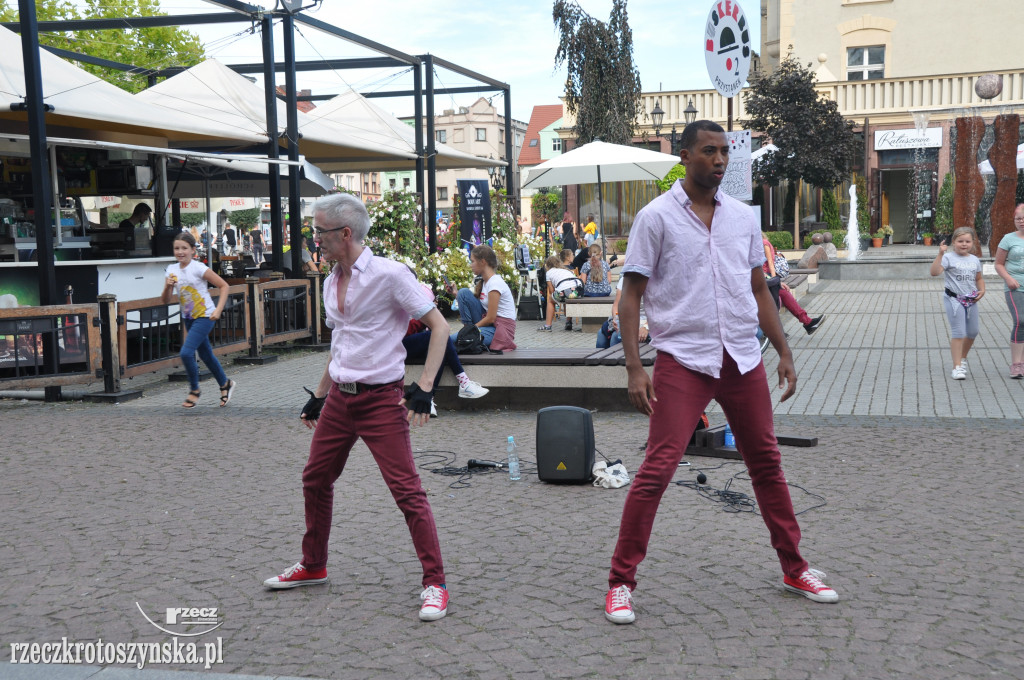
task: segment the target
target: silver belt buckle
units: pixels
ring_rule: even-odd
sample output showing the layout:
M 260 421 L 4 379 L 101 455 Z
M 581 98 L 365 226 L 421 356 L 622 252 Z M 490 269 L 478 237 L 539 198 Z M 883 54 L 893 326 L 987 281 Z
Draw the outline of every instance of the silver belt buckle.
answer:
M 348 382 L 344 383 L 337 383 L 338 389 L 342 392 L 355 395 L 357 392 L 357 384 L 354 382 Z

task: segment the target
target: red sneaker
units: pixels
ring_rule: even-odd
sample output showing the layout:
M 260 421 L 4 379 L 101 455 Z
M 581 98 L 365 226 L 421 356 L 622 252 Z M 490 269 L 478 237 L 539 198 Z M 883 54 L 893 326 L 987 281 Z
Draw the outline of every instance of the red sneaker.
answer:
M 310 571 L 300 562 L 287 569 L 284 573 L 278 576 L 272 577 L 264 581 L 264 586 L 270 589 L 285 589 L 311 585 L 321 584 L 327 582 L 327 573 L 326 568 Z
M 423 602 L 419 614 L 419 618 L 423 621 L 433 621 L 438 620 L 446 616 L 449 599 L 449 592 L 444 588 L 436 586 L 429 586 L 421 593 L 420 597 Z
M 609 590 L 606 596 L 605 616 L 607 620 L 617 624 L 625 624 L 632 623 L 635 619 L 635 614 L 633 608 L 631 591 L 628 586 L 623 585 Z
M 806 569 L 798 578 L 794 579 L 788 576 L 784 576 L 784 588 L 789 591 L 800 594 L 813 601 L 825 603 L 833 603 L 838 602 L 839 598 L 837 593 L 823 582 L 824 573 L 813 569 Z

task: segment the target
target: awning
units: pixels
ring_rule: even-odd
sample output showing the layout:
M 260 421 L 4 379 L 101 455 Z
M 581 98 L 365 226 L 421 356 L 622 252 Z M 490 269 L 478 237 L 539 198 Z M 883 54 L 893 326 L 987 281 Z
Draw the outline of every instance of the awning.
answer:
M 177 142 L 220 141 L 242 142 L 246 144 L 267 143 L 266 130 L 237 128 L 211 117 L 152 106 L 110 83 L 106 82 L 45 50 L 40 50 L 39 55 L 45 103 L 55 108 L 45 116 L 48 130 L 61 127 L 65 135 L 71 134 L 85 138 L 125 142 L 143 141 L 140 136 L 152 138 L 150 144 L 159 144 L 159 140 Z M 11 105 L 23 104 L 25 100 L 25 74 L 20 35 L 0 26 L 0 131 L 27 133 L 27 111 L 11 111 Z
M 135 99 L 173 113 L 183 112 L 208 118 L 220 124 L 228 125 L 252 135 L 267 129 L 264 89 L 214 59 L 209 59 L 135 95 Z M 415 156 L 403 141 L 375 130 L 364 130 L 330 121 L 314 119 L 298 111 L 300 153 L 316 165 L 329 161 L 346 170 L 367 166 L 379 170 L 396 161 L 413 161 Z M 286 129 L 287 109 L 285 102 L 277 101 L 281 146 L 286 146 L 284 135 Z

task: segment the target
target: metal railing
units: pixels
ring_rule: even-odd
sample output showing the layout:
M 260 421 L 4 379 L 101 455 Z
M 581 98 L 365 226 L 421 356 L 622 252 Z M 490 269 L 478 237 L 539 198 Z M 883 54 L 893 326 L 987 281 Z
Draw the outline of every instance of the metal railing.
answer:
M 180 365 L 180 351 L 186 331 L 177 304 L 164 304 L 159 297 L 120 302 L 112 295 L 99 295 L 97 304 L 0 309 L 0 386 L 10 389 L 45 387 L 87 383 L 103 377 L 105 393 L 120 393 L 120 380 Z M 277 280 L 262 283 L 254 278 L 228 289 L 229 299 L 209 338 L 215 354 L 224 355 L 249 349 L 259 355 L 264 345 L 307 339 L 314 343 L 320 342 L 320 320 L 318 278 L 312 275 L 303 280 Z M 48 346 L 58 347 L 59 362 L 55 371 Z M 211 289 L 211 295 L 216 298 L 220 291 Z
M 7 389 L 21 389 L 59 386 L 94 382 L 101 372 L 101 337 L 98 320 L 98 304 L 80 304 L 0 309 L 0 385 Z
M 272 344 L 310 337 L 313 317 L 309 291 L 310 287 L 309 281 L 293 279 L 267 282 L 259 285 L 263 308 L 264 330 L 264 344 Z

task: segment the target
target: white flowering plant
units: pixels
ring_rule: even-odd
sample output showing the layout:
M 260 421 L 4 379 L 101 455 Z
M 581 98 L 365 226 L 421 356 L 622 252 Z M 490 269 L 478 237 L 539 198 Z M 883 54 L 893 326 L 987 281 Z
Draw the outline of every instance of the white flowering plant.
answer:
M 371 221 L 371 225 L 366 242 L 375 253 L 401 255 L 418 262 L 426 255 L 427 247 L 422 228 L 418 226 L 421 209 L 415 194 L 398 190 L 385 192 L 380 200 L 368 204 L 367 207 Z

